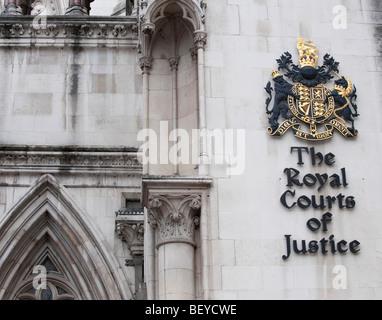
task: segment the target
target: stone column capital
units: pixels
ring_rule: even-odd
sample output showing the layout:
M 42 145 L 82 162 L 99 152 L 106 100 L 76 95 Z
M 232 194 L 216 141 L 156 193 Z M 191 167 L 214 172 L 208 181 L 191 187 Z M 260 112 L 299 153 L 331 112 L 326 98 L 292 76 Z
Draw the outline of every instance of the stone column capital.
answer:
M 141 24 L 141 32 L 146 35 L 150 36 L 155 32 L 155 28 L 156 28 L 155 24 L 150 22 L 145 22 Z
M 194 236 L 194 231 L 199 227 L 200 219 L 201 198 L 198 194 L 190 195 L 185 195 L 171 194 L 166 196 L 158 194 L 149 196 L 148 213 L 148 220 L 150 225 L 154 228 L 158 229 L 158 238 L 157 247 L 165 243 L 182 242 L 195 245 Z
M 144 221 L 143 212 L 130 212 L 126 209 L 117 211 L 117 215 L 116 219 L 115 230 L 120 240 L 127 243 L 130 254 L 134 257 L 138 256 L 142 256 L 144 252 L 144 231 L 145 233 L 144 225 Z
M 139 60 L 139 64 L 143 74 L 145 74 L 149 73 L 152 67 L 152 63 L 153 59 L 150 57 L 144 56 L 146 57 L 141 57 Z
M 179 63 L 180 61 L 180 57 L 176 56 L 177 57 L 172 57 L 167 60 L 169 60 L 170 68 L 171 66 L 171 71 L 178 70 Z
M 194 40 L 195 46 L 199 49 L 204 49 L 207 42 L 207 33 L 202 31 L 195 31 L 194 34 Z
M 132 256 L 136 256 L 143 255 L 144 251 L 144 227 L 143 223 L 133 223 L 133 224 L 126 222 L 116 222 L 116 231 L 119 238 L 123 241 L 127 243 L 130 252 Z

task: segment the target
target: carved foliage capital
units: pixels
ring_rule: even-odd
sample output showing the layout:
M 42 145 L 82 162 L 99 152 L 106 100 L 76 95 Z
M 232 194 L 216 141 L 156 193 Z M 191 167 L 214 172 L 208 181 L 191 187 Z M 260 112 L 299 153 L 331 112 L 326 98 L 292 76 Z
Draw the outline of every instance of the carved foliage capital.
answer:
M 169 196 L 154 195 L 149 197 L 148 214 L 149 222 L 152 227 L 158 229 L 158 246 L 165 243 L 172 242 L 185 242 L 194 245 L 194 232 L 200 223 L 201 196 L 197 195 Z
M 194 42 L 197 48 L 200 49 L 204 49 L 207 42 L 207 34 L 204 32 L 200 31 L 196 31 L 194 34 Z
M 169 58 L 169 63 L 172 71 L 177 70 L 179 65 L 180 59 L 180 57 L 173 57 Z
M 146 35 L 150 36 L 155 32 L 155 28 L 156 28 L 155 24 L 150 22 L 144 22 L 143 24 L 142 22 L 141 29 L 142 33 L 144 33 Z
M 144 250 L 144 227 L 143 222 L 137 222 L 133 223 L 126 221 L 117 222 L 116 223 L 116 232 L 118 236 L 122 241 L 127 242 L 128 247 L 132 256 L 142 255 Z
M 141 57 L 139 61 L 139 64 L 141 69 L 144 74 L 147 73 L 149 73 L 152 67 L 152 63 L 153 59 L 150 57 Z

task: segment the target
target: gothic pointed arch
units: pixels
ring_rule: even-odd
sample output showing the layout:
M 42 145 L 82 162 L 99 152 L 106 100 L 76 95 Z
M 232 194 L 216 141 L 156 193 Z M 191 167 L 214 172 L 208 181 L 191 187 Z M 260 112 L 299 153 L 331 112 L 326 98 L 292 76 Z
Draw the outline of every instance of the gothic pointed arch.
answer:
M 175 5 L 179 6 L 181 10 L 181 14 L 182 18 L 190 23 L 195 31 L 199 30 L 204 32 L 204 10 L 206 6 L 203 1 L 187 0 L 160 0 L 156 1 L 152 1 L 147 8 L 145 14 L 145 18 L 146 22 L 155 24 L 159 21 L 166 18 L 166 12 L 173 10 L 171 7 Z
M 143 56 L 151 56 L 152 48 L 157 38 L 162 32 L 162 27 L 168 23 L 168 19 L 174 20 L 175 17 L 179 26 L 179 23 L 183 29 L 184 28 L 191 34 L 191 38 L 193 38 L 193 33 L 204 32 L 205 13 L 206 5 L 203 0 L 202 1 L 190 0 L 159 0 L 157 1 L 151 1 L 146 8 L 143 9 L 142 21 L 140 30 L 150 38 L 144 40 L 143 45 Z M 171 29 L 175 29 L 173 25 Z
M 107 246 L 105 240 L 94 224 L 80 208 L 76 205 L 67 192 L 52 175 L 43 175 L 15 205 L 0 223 L 0 299 L 10 300 L 15 299 L 38 299 L 43 294 L 52 296 L 70 299 L 99 300 L 107 300 L 132 299 L 131 290 L 116 259 Z M 33 271 L 35 266 L 45 266 L 47 270 L 47 287 L 45 292 L 36 292 L 36 288 L 31 285 L 34 277 Z

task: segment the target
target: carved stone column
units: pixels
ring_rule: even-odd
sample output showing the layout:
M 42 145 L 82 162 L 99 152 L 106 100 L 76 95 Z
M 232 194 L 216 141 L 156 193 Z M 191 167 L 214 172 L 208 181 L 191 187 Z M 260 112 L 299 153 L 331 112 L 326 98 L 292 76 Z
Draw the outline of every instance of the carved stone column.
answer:
M 197 178 L 171 177 L 150 177 L 143 179 L 143 202 L 147 209 L 148 229 L 146 234 L 152 232 L 153 238 L 155 268 L 149 271 L 155 274 L 156 278 L 151 280 L 151 285 L 148 289 L 149 299 L 172 300 L 195 300 L 197 283 L 200 279 L 200 246 L 201 242 L 199 228 L 201 224 L 201 214 L 207 209 L 201 204 L 206 203 L 207 191 L 210 185 L 210 180 Z
M 70 15 L 89 15 L 91 9 L 89 4 L 95 0 L 69 0 L 69 5 L 67 9 L 65 14 Z
M 148 215 L 148 220 L 150 225 L 157 230 L 156 246 L 158 250 L 158 259 L 159 299 L 163 300 L 182 299 L 191 300 L 195 299 L 195 259 L 194 255 L 196 243 L 194 237 L 195 229 L 199 227 L 200 221 L 200 196 L 196 195 L 187 196 L 183 195 L 171 196 L 162 196 L 156 195 L 149 198 Z
M 144 129 L 148 130 L 150 129 L 149 112 L 149 84 L 150 72 L 152 68 L 153 60 L 150 56 L 149 49 L 148 50 L 150 40 L 155 31 L 155 24 L 145 22 L 141 24 L 141 34 L 144 36 L 141 38 L 142 52 L 143 56 L 140 58 L 139 63 L 142 71 L 143 81 L 143 100 L 144 116 L 143 114 L 144 122 Z M 143 174 L 149 174 L 149 170 L 150 168 L 149 163 L 143 163 Z
M 131 259 L 126 259 L 126 266 L 133 266 L 135 273 L 135 299 L 138 300 L 146 299 L 145 285 L 143 277 L 144 247 L 144 219 L 143 210 L 134 210 L 122 209 L 116 212 L 116 228 L 115 230 L 119 238 L 124 242 L 126 242 L 131 255 Z
M 153 59 L 151 57 L 145 56 L 146 57 L 141 57 L 139 61 L 140 67 L 142 71 L 143 83 L 143 104 L 144 112 L 143 116 L 144 120 L 144 129 L 149 129 L 150 127 L 149 116 L 149 82 L 150 72 L 152 68 L 152 63 Z M 143 174 L 149 174 L 149 163 L 144 163 L 143 166 Z
M 178 80 L 178 68 L 180 60 L 180 56 L 176 56 L 169 58 L 169 62 L 172 73 L 172 113 L 173 119 L 172 123 L 176 138 L 178 135 L 177 131 L 178 129 L 178 89 L 177 84 Z M 179 165 L 177 159 L 177 152 L 174 152 L 172 162 L 173 160 L 173 174 L 178 176 L 179 172 Z M 173 142 L 173 147 L 175 148 L 177 144 L 178 140 Z
M 4 3 L 4 11 L 1 13 L 4 15 L 23 15 L 23 11 L 21 7 L 21 0 L 5 0 Z
M 208 149 L 207 142 L 208 140 L 206 135 L 207 131 L 206 99 L 205 86 L 205 64 L 204 51 L 207 41 L 207 34 L 202 31 L 194 31 L 194 42 L 197 49 L 198 76 L 198 82 L 199 104 L 199 126 L 201 138 L 199 161 L 199 175 L 204 176 L 209 176 L 209 171 L 210 157 L 208 153 Z

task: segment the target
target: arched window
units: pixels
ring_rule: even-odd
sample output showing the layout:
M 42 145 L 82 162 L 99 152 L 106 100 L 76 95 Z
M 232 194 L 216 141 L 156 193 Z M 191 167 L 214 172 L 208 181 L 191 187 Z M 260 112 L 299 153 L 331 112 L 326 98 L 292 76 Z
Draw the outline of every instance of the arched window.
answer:
M 72 287 L 72 285 L 66 275 L 62 273 L 49 256 L 48 252 L 42 264 L 37 264 L 34 266 L 32 271 L 24 280 L 15 296 L 15 299 L 20 300 L 78 300 L 78 295 Z

